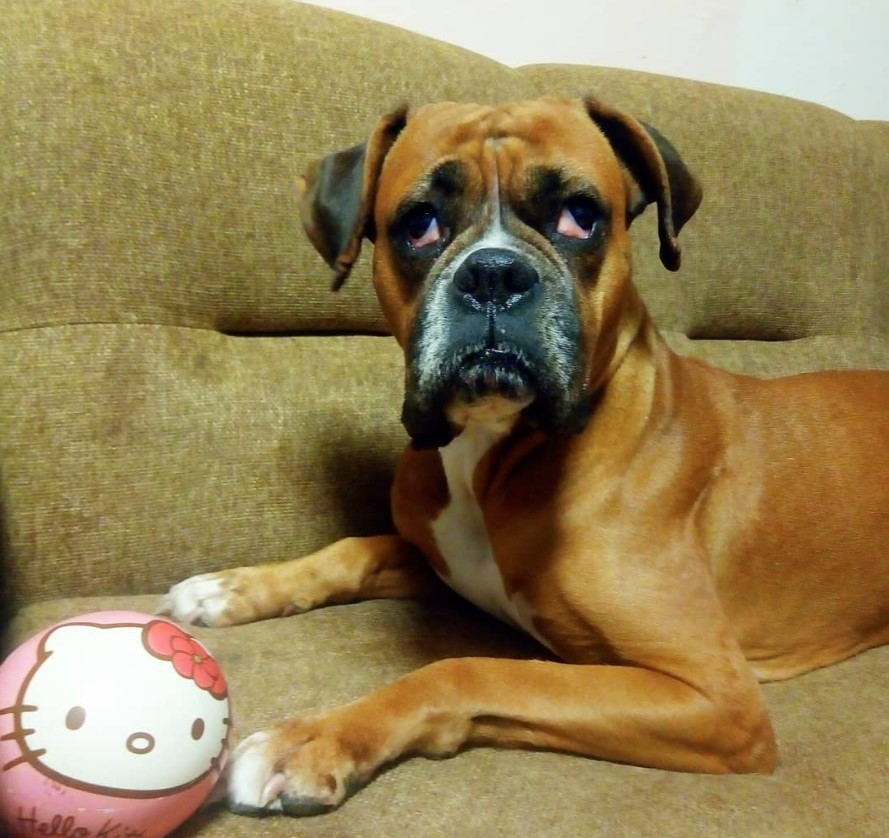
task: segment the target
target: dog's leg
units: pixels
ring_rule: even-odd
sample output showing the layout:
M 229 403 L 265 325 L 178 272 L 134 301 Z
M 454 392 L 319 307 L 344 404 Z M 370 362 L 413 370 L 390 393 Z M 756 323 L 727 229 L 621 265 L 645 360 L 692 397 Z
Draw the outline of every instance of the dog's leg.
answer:
M 773 735 L 757 684 L 749 672 L 719 674 L 725 689 L 702 690 L 662 672 L 630 666 L 571 665 L 556 662 L 465 658 L 436 661 L 357 701 L 322 714 L 290 720 L 244 739 L 234 754 L 229 777 L 229 803 L 240 812 L 283 811 L 292 814 L 314 814 L 337 806 L 353 791 L 365 784 L 380 767 L 406 754 L 447 757 L 467 745 L 480 744 L 558 750 L 633 764 L 706 773 L 772 771 L 776 760 Z
M 183 622 L 213 626 L 226 626 L 302 612 L 324 605 L 377 598 L 413 598 L 429 594 L 441 585 L 420 554 L 407 542 L 396 535 L 361 538 L 346 538 L 303 558 L 238 568 L 196 576 L 174 585 L 161 602 L 157 611 Z

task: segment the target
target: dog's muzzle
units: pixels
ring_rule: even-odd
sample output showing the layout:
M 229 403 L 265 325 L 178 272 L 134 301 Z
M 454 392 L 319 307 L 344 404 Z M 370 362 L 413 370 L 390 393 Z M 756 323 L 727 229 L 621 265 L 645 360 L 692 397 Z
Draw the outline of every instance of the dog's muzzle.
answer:
M 454 374 L 455 398 L 468 406 L 490 395 L 514 401 L 532 401 L 533 377 L 519 347 L 511 344 L 506 336 L 503 322 L 516 316 L 514 311 L 538 283 L 540 278 L 536 267 L 517 250 L 490 247 L 473 251 L 453 274 L 454 305 L 458 310 L 461 305 L 468 309 L 468 330 L 475 331 L 482 327 L 484 334 L 484 347 L 476 351 L 468 349 L 477 342 L 472 333 L 467 335 L 467 355 L 458 357 L 458 366 Z
M 537 256 L 509 247 L 478 246 L 447 267 L 431 284 L 421 305 L 409 348 L 407 385 L 402 420 L 416 448 L 440 447 L 452 440 L 460 424 L 454 417 L 469 414 L 496 399 L 498 404 L 515 413 L 523 412 L 539 424 L 553 430 L 578 430 L 578 391 L 583 390 L 580 356 L 582 341 L 572 283 L 554 274 L 553 266 Z

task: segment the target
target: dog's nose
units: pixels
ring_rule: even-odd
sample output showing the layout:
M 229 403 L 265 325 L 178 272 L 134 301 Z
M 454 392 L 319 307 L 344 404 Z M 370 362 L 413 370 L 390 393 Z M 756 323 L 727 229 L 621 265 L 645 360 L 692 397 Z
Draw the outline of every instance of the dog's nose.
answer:
M 501 306 L 514 298 L 525 294 L 530 291 L 539 280 L 538 272 L 520 252 L 503 248 L 484 248 L 475 251 L 466 258 L 454 274 L 453 284 L 460 293 L 483 305 L 490 303 Z

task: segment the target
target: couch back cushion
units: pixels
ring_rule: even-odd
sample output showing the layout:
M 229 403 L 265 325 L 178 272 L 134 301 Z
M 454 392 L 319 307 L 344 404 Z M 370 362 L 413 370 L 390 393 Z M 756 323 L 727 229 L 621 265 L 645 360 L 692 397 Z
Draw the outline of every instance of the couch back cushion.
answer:
M 159 323 L 241 332 L 384 329 L 368 280 L 366 258 L 343 293 L 331 296 L 328 271 L 302 234 L 296 207 L 296 179 L 311 159 L 364 140 L 379 116 L 408 100 L 515 98 L 531 94 L 531 82 L 514 71 L 471 53 L 390 27 L 287 0 L 166 0 L 162 3 L 95 0 L 13 0 L 5 5 L 0 49 L 7 58 L 0 99 L 7 153 L 3 154 L 4 211 L 0 220 L 0 239 L 14 260 L 4 264 L 0 330 L 79 322 Z

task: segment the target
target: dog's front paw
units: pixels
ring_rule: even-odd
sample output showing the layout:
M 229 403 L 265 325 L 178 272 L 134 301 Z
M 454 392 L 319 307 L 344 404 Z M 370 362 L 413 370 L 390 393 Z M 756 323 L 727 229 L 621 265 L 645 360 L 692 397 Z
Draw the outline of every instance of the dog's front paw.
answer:
M 349 736 L 332 717 L 336 714 L 325 714 L 320 716 L 291 720 L 266 731 L 251 735 L 236 748 L 228 769 L 228 801 L 231 809 L 239 814 L 261 815 L 276 811 L 295 816 L 317 815 L 335 809 L 366 782 L 375 767 L 373 761 L 368 762 L 369 751 L 363 744 L 363 737 L 359 731 Z M 359 756 L 364 759 L 363 765 L 357 761 Z
M 258 568 L 245 567 L 220 572 L 195 576 L 174 585 L 158 604 L 157 613 L 170 616 L 179 622 L 216 627 L 238 625 L 276 615 L 275 603 L 262 582 Z

